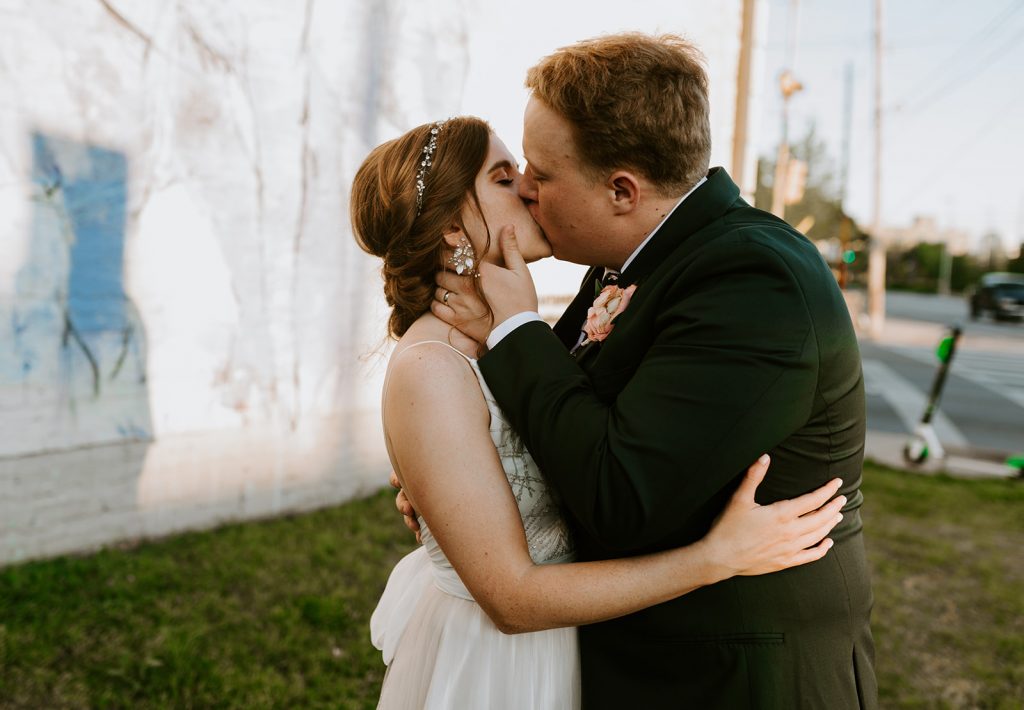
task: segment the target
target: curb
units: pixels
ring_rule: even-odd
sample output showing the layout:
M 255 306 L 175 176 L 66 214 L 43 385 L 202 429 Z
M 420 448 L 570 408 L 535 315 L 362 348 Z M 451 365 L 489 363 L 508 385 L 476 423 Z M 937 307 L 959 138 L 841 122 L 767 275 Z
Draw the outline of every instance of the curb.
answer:
M 863 328 L 857 330 L 858 341 L 884 347 L 916 347 L 936 347 L 941 339 L 949 330 L 952 324 L 947 325 L 892 317 L 887 317 L 881 336 L 873 339 Z M 960 324 L 964 329 L 957 350 L 1002 354 L 1019 354 L 1024 352 L 1024 343 L 1016 339 L 1008 338 L 999 338 L 986 334 L 979 334 L 971 329 L 971 322 L 964 318 Z
M 961 478 L 1022 478 L 1021 471 L 1004 463 L 1006 455 L 992 451 L 958 449 L 950 451 L 944 460 L 929 460 L 919 465 L 908 463 L 903 456 L 903 447 L 910 435 L 868 430 L 866 438 L 865 449 L 865 458 L 887 467 L 914 473 L 929 475 L 944 474 Z

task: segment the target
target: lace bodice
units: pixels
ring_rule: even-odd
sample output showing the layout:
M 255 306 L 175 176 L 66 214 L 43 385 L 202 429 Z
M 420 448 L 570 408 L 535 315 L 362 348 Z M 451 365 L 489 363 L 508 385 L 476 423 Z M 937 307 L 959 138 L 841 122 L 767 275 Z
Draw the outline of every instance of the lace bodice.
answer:
M 476 361 L 469 359 L 480 383 L 491 417 L 490 432 L 517 503 L 522 519 L 531 556 L 535 563 L 549 563 L 563 560 L 573 552 L 570 532 L 561 512 L 556 493 L 549 488 L 538 467 L 518 435 L 513 429 L 498 406 L 484 380 Z
M 556 493 L 549 488 L 534 460 L 499 408 L 481 373 L 475 360 L 452 348 L 468 361 L 478 380 L 490 414 L 490 433 L 520 512 L 531 557 L 535 563 L 542 564 L 566 562 L 573 559 L 573 546 L 570 531 L 561 513 Z M 471 597 L 448 562 L 421 516 L 421 538 L 434 566 L 435 578 L 444 591 L 469 599 Z M 440 341 L 425 341 L 408 347 L 434 342 L 447 347 L 452 347 Z

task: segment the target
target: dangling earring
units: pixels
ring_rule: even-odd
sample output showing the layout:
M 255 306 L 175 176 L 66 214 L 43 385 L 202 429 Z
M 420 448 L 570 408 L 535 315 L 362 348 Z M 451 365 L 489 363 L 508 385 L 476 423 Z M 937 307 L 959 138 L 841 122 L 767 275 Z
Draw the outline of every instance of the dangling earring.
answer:
M 476 261 L 476 256 L 472 246 L 468 239 L 463 235 L 453 255 L 448 262 L 453 266 L 457 274 L 461 275 L 466 272 L 469 275 L 474 275 L 474 268 Z

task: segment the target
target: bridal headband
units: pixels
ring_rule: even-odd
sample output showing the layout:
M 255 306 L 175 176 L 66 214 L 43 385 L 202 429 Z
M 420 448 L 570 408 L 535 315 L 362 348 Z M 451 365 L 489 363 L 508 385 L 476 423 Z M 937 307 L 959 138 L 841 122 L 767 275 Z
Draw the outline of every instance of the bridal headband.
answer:
M 437 137 L 443 127 L 448 119 L 435 122 L 431 128 L 429 140 L 427 144 L 422 151 L 423 156 L 416 174 L 416 189 L 417 193 L 416 204 L 417 205 L 416 216 L 418 217 L 422 210 L 423 198 L 425 187 L 425 182 L 424 180 L 429 169 L 432 165 L 432 158 L 437 146 Z

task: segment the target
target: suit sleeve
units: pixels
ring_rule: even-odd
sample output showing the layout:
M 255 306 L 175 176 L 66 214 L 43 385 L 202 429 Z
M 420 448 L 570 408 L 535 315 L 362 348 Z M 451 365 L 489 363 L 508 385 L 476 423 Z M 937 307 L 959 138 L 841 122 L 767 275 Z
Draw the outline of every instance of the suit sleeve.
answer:
M 817 382 L 817 351 L 810 318 L 799 283 L 781 256 L 768 246 L 751 243 L 709 247 L 651 305 L 640 302 L 642 284 L 629 308 L 654 307 L 656 335 L 635 372 L 612 402 L 596 396 L 595 385 L 546 326 L 527 323 L 508 336 L 479 363 L 496 399 L 577 522 L 610 551 L 631 551 L 668 540 L 684 521 L 736 479 L 759 455 L 773 448 L 801 426 L 810 414 Z M 604 346 L 628 331 L 621 322 Z

